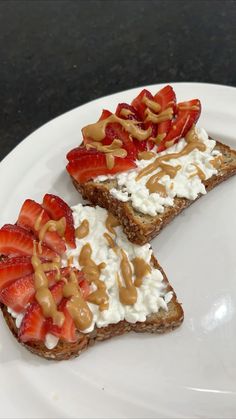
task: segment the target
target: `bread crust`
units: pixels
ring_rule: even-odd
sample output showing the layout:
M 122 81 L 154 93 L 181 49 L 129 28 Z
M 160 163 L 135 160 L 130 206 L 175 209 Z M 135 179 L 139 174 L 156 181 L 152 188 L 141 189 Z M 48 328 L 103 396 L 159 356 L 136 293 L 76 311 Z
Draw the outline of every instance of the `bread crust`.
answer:
M 125 233 L 130 241 L 136 244 L 142 245 L 150 241 L 169 223 L 181 212 L 202 196 L 200 194 L 196 200 L 190 200 L 183 198 L 174 198 L 174 206 L 170 207 L 166 207 L 163 213 L 156 216 L 145 215 L 133 209 L 132 205 L 128 202 L 122 202 L 112 196 L 109 190 L 116 186 L 115 181 L 109 181 L 102 183 L 97 183 L 90 181 L 83 184 L 79 184 L 72 178 L 73 183 L 75 187 L 81 194 L 83 198 L 88 200 L 94 205 L 98 205 L 105 208 L 118 218 L 122 226 Z M 236 152 L 226 145 L 216 141 L 216 149 L 222 153 L 224 159 L 221 167 L 218 172 L 218 174 L 203 182 L 208 192 L 216 186 L 230 177 L 236 174 Z
M 173 291 L 173 295 L 172 299 L 168 304 L 168 311 L 161 309 L 156 313 L 148 316 L 145 322 L 138 322 L 134 324 L 129 323 L 126 321 L 121 321 L 116 324 L 111 324 L 102 328 L 96 328 L 89 334 L 78 333 L 78 341 L 74 343 L 70 343 L 60 340 L 55 348 L 51 350 L 47 349 L 43 342 L 36 342 L 22 343 L 18 337 L 18 330 L 15 324 L 15 319 L 7 312 L 7 307 L 1 304 L 1 309 L 5 320 L 12 333 L 21 345 L 22 345 L 31 352 L 39 356 L 49 360 L 66 360 L 74 358 L 80 355 L 85 350 L 92 346 L 97 342 L 101 341 L 133 331 L 138 333 L 142 333 L 146 332 L 159 334 L 171 331 L 180 326 L 184 318 L 184 313 L 181 305 L 177 300 L 177 298 L 163 270 L 157 261 L 153 255 L 152 258 L 152 264 L 162 272 L 167 289 L 167 291 Z

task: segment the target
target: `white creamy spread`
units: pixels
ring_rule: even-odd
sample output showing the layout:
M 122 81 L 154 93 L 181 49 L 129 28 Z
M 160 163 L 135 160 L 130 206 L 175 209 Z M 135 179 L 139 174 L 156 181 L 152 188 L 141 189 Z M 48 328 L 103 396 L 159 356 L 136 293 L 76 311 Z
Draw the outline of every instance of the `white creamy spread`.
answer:
M 117 245 L 124 250 L 128 257 L 129 261 L 136 257 L 143 258 L 146 263 L 150 263 L 152 252 L 150 244 L 141 246 L 135 245 L 128 241 L 120 226 L 115 228 L 116 236 L 109 232 L 106 228 L 105 223 L 108 215 L 107 211 L 99 207 L 92 207 L 79 205 L 72 207 L 75 226 L 76 229 L 84 219 L 88 220 L 89 224 L 89 234 L 83 239 L 76 239 L 76 249 L 68 248 L 62 259 L 62 266 L 67 266 L 69 257 L 73 256 L 72 266 L 81 269 L 78 260 L 79 255 L 82 248 L 86 243 L 90 243 L 92 250 L 92 259 L 97 264 L 104 262 L 107 266 L 101 271 L 100 280 L 105 282 L 109 299 L 109 308 L 101 312 L 96 304 L 88 303 L 93 315 L 93 321 L 89 329 L 85 330 L 84 334 L 93 330 L 95 326 L 102 327 L 125 320 L 131 323 L 144 322 L 149 314 L 156 313 L 161 308 L 168 311 L 167 305 L 171 300 L 173 295 L 172 291 L 167 292 L 166 287 L 163 281 L 163 275 L 159 270 L 152 267 L 150 272 L 143 279 L 143 283 L 137 290 L 138 295 L 137 302 L 133 305 L 123 305 L 119 299 L 119 288 L 116 279 L 116 273 L 120 273 L 120 278 L 122 281 L 122 275 L 120 269 L 121 256 L 116 254 L 109 246 L 107 241 L 103 235 L 106 232 L 111 236 Z M 59 339 L 52 334 L 48 333 L 45 338 L 45 345 L 49 350 L 55 348 Z M 8 311 L 15 320 L 17 329 L 20 328 L 21 323 L 25 313 L 17 313 L 8 307 Z M 135 279 L 133 274 L 133 280 Z
M 153 162 L 156 157 L 149 160 L 136 160 L 137 168 L 116 175 L 100 176 L 95 178 L 95 182 L 102 182 L 108 179 L 117 179 L 118 188 L 111 189 L 110 193 L 119 200 L 125 202 L 130 201 L 134 209 L 143 213 L 153 216 L 163 212 L 166 206 L 174 206 L 174 197 L 185 198 L 191 200 L 195 200 L 199 194 L 206 194 L 205 186 L 198 175 L 191 177 L 192 174 L 196 173 L 195 163 L 201 169 L 207 179 L 216 174 L 217 170 L 209 161 L 222 153 L 214 149 L 216 142 L 209 139 L 205 130 L 197 128 L 198 139 L 206 145 L 206 150 L 202 151 L 195 149 L 187 155 L 174 159 L 169 160 L 168 164 L 173 166 L 182 165 L 173 179 L 168 175 L 163 176 L 158 182 L 165 186 L 167 195 L 165 198 L 158 193 L 150 193 L 145 183 L 150 179 L 150 177 L 161 170 L 160 167 L 150 174 L 137 181 L 136 177 L 141 170 Z M 157 156 L 163 156 L 167 154 L 181 152 L 187 143 L 183 137 L 179 142 L 161 153 Z
M 81 223 L 85 219 L 89 221 L 89 233 L 84 239 L 76 239 L 76 249 L 70 249 L 68 247 L 64 260 L 64 267 L 67 263 L 67 258 L 73 257 L 73 264 L 76 268 L 81 269 L 78 261 L 78 257 L 83 246 L 88 242 L 92 248 L 92 259 L 97 264 L 105 262 L 106 266 L 101 272 L 100 279 L 104 281 L 106 285 L 109 298 L 109 309 L 100 312 L 98 305 L 88 303 L 93 315 L 93 322 L 90 328 L 85 331 L 85 333 L 93 330 L 95 325 L 98 327 L 103 327 L 113 323 L 117 323 L 122 320 L 126 320 L 131 323 L 144 322 L 149 314 L 158 312 L 160 308 L 167 310 L 167 305 L 172 297 L 172 292 L 166 292 L 162 274 L 158 269 L 152 268 L 151 273 L 146 275 L 141 286 L 137 288 L 138 296 L 137 301 L 133 306 L 120 304 L 119 295 L 119 288 L 116 279 L 116 273 L 120 273 L 120 278 L 122 279 L 120 268 L 121 257 L 114 252 L 108 245 L 107 241 L 103 235 L 105 232 L 111 235 L 117 245 L 125 251 L 130 261 L 136 257 L 142 258 L 148 263 L 150 263 L 152 252 L 150 244 L 142 246 L 135 245 L 130 243 L 123 232 L 121 227 L 115 227 L 116 237 L 109 232 L 106 228 L 105 223 L 107 216 L 107 211 L 99 207 L 94 208 L 80 204 L 72 208 L 75 225 L 76 229 Z

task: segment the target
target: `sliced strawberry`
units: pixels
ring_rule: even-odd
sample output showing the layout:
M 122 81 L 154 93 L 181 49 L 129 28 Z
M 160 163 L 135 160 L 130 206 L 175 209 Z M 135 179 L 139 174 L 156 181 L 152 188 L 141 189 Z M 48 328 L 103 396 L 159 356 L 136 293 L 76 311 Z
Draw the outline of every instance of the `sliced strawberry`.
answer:
M 94 148 L 87 148 L 83 146 L 79 146 L 71 150 L 66 156 L 69 161 L 78 159 L 83 156 L 93 155 L 97 155 L 98 153 L 98 151 Z
M 46 321 L 43 315 L 41 308 L 38 303 L 32 303 L 27 309 L 21 324 L 19 331 L 19 339 L 23 342 L 44 341 L 46 333 Z
M 32 256 L 34 248 L 34 240 L 27 231 L 17 226 L 12 226 L 6 225 L 0 229 L 0 254 L 8 256 L 18 256 L 25 255 Z M 42 252 L 39 256 L 43 259 L 51 260 L 57 257 L 57 253 L 50 249 L 44 245 L 42 245 Z
M 63 217 L 65 217 L 66 221 L 65 240 L 68 245 L 72 248 L 76 248 L 75 239 L 75 231 L 73 217 L 71 208 L 60 198 L 57 196 L 50 194 L 46 194 L 44 197 L 43 202 L 43 206 L 53 220 L 58 220 Z
M 139 121 L 139 117 L 140 118 L 138 114 L 133 106 L 129 105 L 126 103 L 121 103 L 117 106 L 115 114 L 120 118 L 124 119 L 135 120 Z M 122 112 L 123 108 L 131 113 L 123 114 Z
M 57 282 L 50 288 L 51 294 L 52 294 L 55 301 L 57 305 L 62 301 L 63 295 L 63 288 L 65 284 L 65 282 L 61 280 Z
M 85 279 L 84 279 L 80 281 L 79 284 L 80 290 L 81 288 L 83 299 L 84 297 L 85 301 L 90 293 L 90 286 L 87 280 Z
M 20 313 L 25 309 L 28 303 L 33 301 L 34 296 L 35 292 L 34 283 L 34 274 L 29 275 L 25 276 L 16 280 L 5 288 L 0 291 L 0 301 L 8 307 L 9 307 L 16 312 Z
M 63 340 L 67 341 L 68 342 L 74 342 L 77 340 L 75 323 L 74 322 L 66 307 L 66 304 L 68 300 L 65 299 L 64 298 L 58 307 L 59 312 L 60 311 L 64 313 L 65 319 L 63 326 L 61 328 L 55 325 L 53 325 L 53 323 L 51 319 L 47 319 L 47 332 L 52 334 Z
M 122 141 L 123 145 L 122 146 L 127 152 L 127 157 L 131 159 L 135 159 L 137 154 L 137 151 L 134 143 L 133 140 L 128 132 L 124 129 L 120 123 L 111 123 L 107 125 L 106 130 L 106 136 L 103 141 L 103 145 L 108 145 L 112 143 L 114 139 L 118 139 Z
M 103 109 L 102 113 L 98 121 L 100 121 L 106 119 L 112 114 L 109 110 Z
M 104 154 L 98 154 L 94 156 L 83 156 L 77 160 L 70 161 L 66 167 L 69 174 L 79 183 L 83 183 L 99 175 L 115 174 L 120 172 L 127 171 L 136 167 L 136 164 L 131 160 L 127 158 L 121 158 L 115 157 L 115 164 L 112 169 L 108 169 L 106 163 L 106 159 Z
M 33 272 L 33 268 L 31 262 L 31 257 L 25 256 L 20 257 L 7 258 L 4 260 L 0 261 L 0 290 L 5 287 L 13 281 L 17 279 L 27 275 Z
M 30 231 L 15 224 L 6 224 L 1 227 L 1 230 L 3 230 L 15 232 L 21 233 L 32 239 L 37 240 L 37 239 L 33 232 Z
M 163 88 L 154 96 L 154 100 L 161 106 L 161 112 L 168 108 L 172 108 L 173 110 L 173 114 L 174 116 L 176 105 L 176 96 L 174 91 L 172 87 L 168 85 Z M 171 125 L 171 120 L 167 120 L 158 124 L 158 129 L 157 133 L 160 134 L 166 134 L 169 132 Z
M 167 135 L 160 144 L 157 151 L 161 151 L 167 148 L 169 146 L 165 143 L 170 142 L 176 143 L 180 138 L 184 137 L 191 128 L 193 124 L 195 124 L 199 118 L 201 111 L 201 102 L 197 99 L 186 102 L 179 103 L 177 106 L 177 114 L 176 119 L 172 120 L 171 128 Z
M 139 120 L 140 118 L 143 122 L 146 116 L 145 113 L 147 107 L 145 103 L 143 101 L 144 96 L 146 96 L 148 99 L 153 100 L 153 96 L 152 95 L 147 89 L 143 89 L 136 98 L 132 101 L 131 105 L 136 111 L 139 116 Z
M 39 232 L 35 227 L 36 221 L 40 218 L 40 224 L 39 229 L 43 227 L 51 219 L 47 213 L 40 204 L 28 198 L 24 203 L 22 207 L 18 218 L 17 225 L 30 230 L 34 232 L 37 237 Z M 66 249 L 65 244 L 61 237 L 55 232 L 47 231 L 44 237 L 43 242 L 49 247 L 60 255 L 65 252 Z

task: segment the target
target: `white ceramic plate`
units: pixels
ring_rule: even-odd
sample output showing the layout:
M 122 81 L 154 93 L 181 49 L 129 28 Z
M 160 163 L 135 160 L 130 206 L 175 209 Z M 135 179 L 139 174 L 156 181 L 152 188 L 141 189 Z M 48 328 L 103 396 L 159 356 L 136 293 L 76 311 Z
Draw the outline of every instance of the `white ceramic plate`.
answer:
M 232 178 L 193 205 L 168 226 L 153 242 L 153 248 L 183 304 L 185 311 L 185 321 L 182 327 L 172 333 L 161 336 L 132 334 L 99 344 L 86 352 L 78 359 L 59 363 L 49 362 L 32 355 L 17 343 L 0 317 L 0 340 L 1 344 L 0 359 L 0 416 L 6 418 L 73 418 L 129 417 L 188 418 L 193 417 L 216 418 L 234 418 L 236 413 L 236 273 L 235 248 L 236 216 L 236 178 Z M 71 111 L 47 124 L 32 134 L 0 163 L 0 224 L 14 221 L 25 198 L 32 197 L 40 202 L 45 192 L 58 194 L 71 204 L 75 204 L 81 199 L 73 188 L 65 169 L 65 153 L 80 142 L 80 129 L 85 125 L 96 120 L 103 108 L 114 110 L 118 102 L 130 102 L 141 89 L 138 88 L 99 99 Z M 236 148 L 236 89 L 224 86 L 190 83 L 173 84 L 179 101 L 196 97 L 201 99 L 203 108 L 200 124 L 214 137 L 222 140 Z M 149 86 L 153 94 L 162 86 Z

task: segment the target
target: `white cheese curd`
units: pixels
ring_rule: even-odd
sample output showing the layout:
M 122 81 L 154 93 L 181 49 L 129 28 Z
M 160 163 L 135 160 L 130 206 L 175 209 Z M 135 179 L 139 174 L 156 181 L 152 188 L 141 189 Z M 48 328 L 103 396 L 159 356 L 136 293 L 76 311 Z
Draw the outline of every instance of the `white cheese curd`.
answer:
M 158 269 L 152 268 L 150 273 L 145 276 L 142 284 L 137 290 L 138 296 L 137 301 L 133 306 L 123 305 L 119 299 L 119 289 L 116 277 L 117 271 L 122 281 L 122 276 L 120 269 L 121 256 L 116 254 L 108 245 L 107 241 L 103 235 L 105 232 L 111 235 L 117 245 L 125 251 L 130 261 L 136 257 L 141 257 L 148 263 L 150 263 L 152 251 L 149 243 L 143 246 L 133 245 L 128 241 L 120 226 L 116 228 L 116 237 L 109 232 L 106 228 L 105 223 L 107 216 L 107 211 L 99 207 L 91 207 L 80 204 L 72 208 L 75 225 L 76 229 L 81 223 L 85 219 L 89 221 L 89 233 L 84 239 L 76 239 L 76 249 L 67 249 L 63 262 L 63 266 L 67 266 L 67 259 L 73 256 L 73 264 L 76 268 L 81 269 L 78 260 L 82 247 L 88 242 L 92 248 L 92 259 L 97 265 L 105 261 L 106 267 L 101 271 L 100 280 L 105 282 L 109 298 L 109 309 L 100 312 L 98 305 L 88 303 L 93 315 L 93 322 L 90 327 L 85 333 L 93 330 L 95 325 L 98 327 L 104 327 L 110 324 L 117 323 L 122 320 L 126 320 L 132 324 L 139 321 L 143 322 L 149 314 L 158 312 L 160 308 L 167 310 L 167 305 L 173 296 L 172 292 L 166 292 L 162 274 Z
M 94 179 L 97 182 L 102 182 L 108 179 L 117 179 L 118 188 L 111 189 L 110 192 L 114 197 L 123 202 L 130 201 L 134 209 L 146 214 L 153 216 L 164 212 L 165 206 L 174 206 L 174 197 L 185 198 L 191 200 L 195 200 L 199 194 L 206 194 L 206 190 L 204 185 L 200 178 L 196 173 L 195 163 L 201 169 L 207 179 L 216 174 L 218 170 L 209 162 L 215 157 L 222 153 L 214 149 L 216 142 L 209 139 L 205 130 L 197 128 L 198 139 L 206 145 L 206 150 L 202 151 L 195 149 L 187 155 L 174 159 L 169 160 L 168 164 L 173 166 L 182 165 L 176 176 L 172 180 L 169 175 L 165 175 L 160 179 L 159 183 L 165 186 L 167 195 L 165 198 L 158 193 L 150 193 L 145 183 L 150 179 L 150 177 L 161 170 L 160 167 L 150 174 L 137 181 L 136 178 L 139 172 L 145 167 L 152 163 L 156 158 L 148 160 L 136 160 L 137 168 L 116 175 L 100 176 Z M 187 143 L 183 137 L 179 142 L 161 153 L 157 156 L 163 156 L 172 153 L 181 152 Z M 192 173 L 196 175 L 191 177 Z

